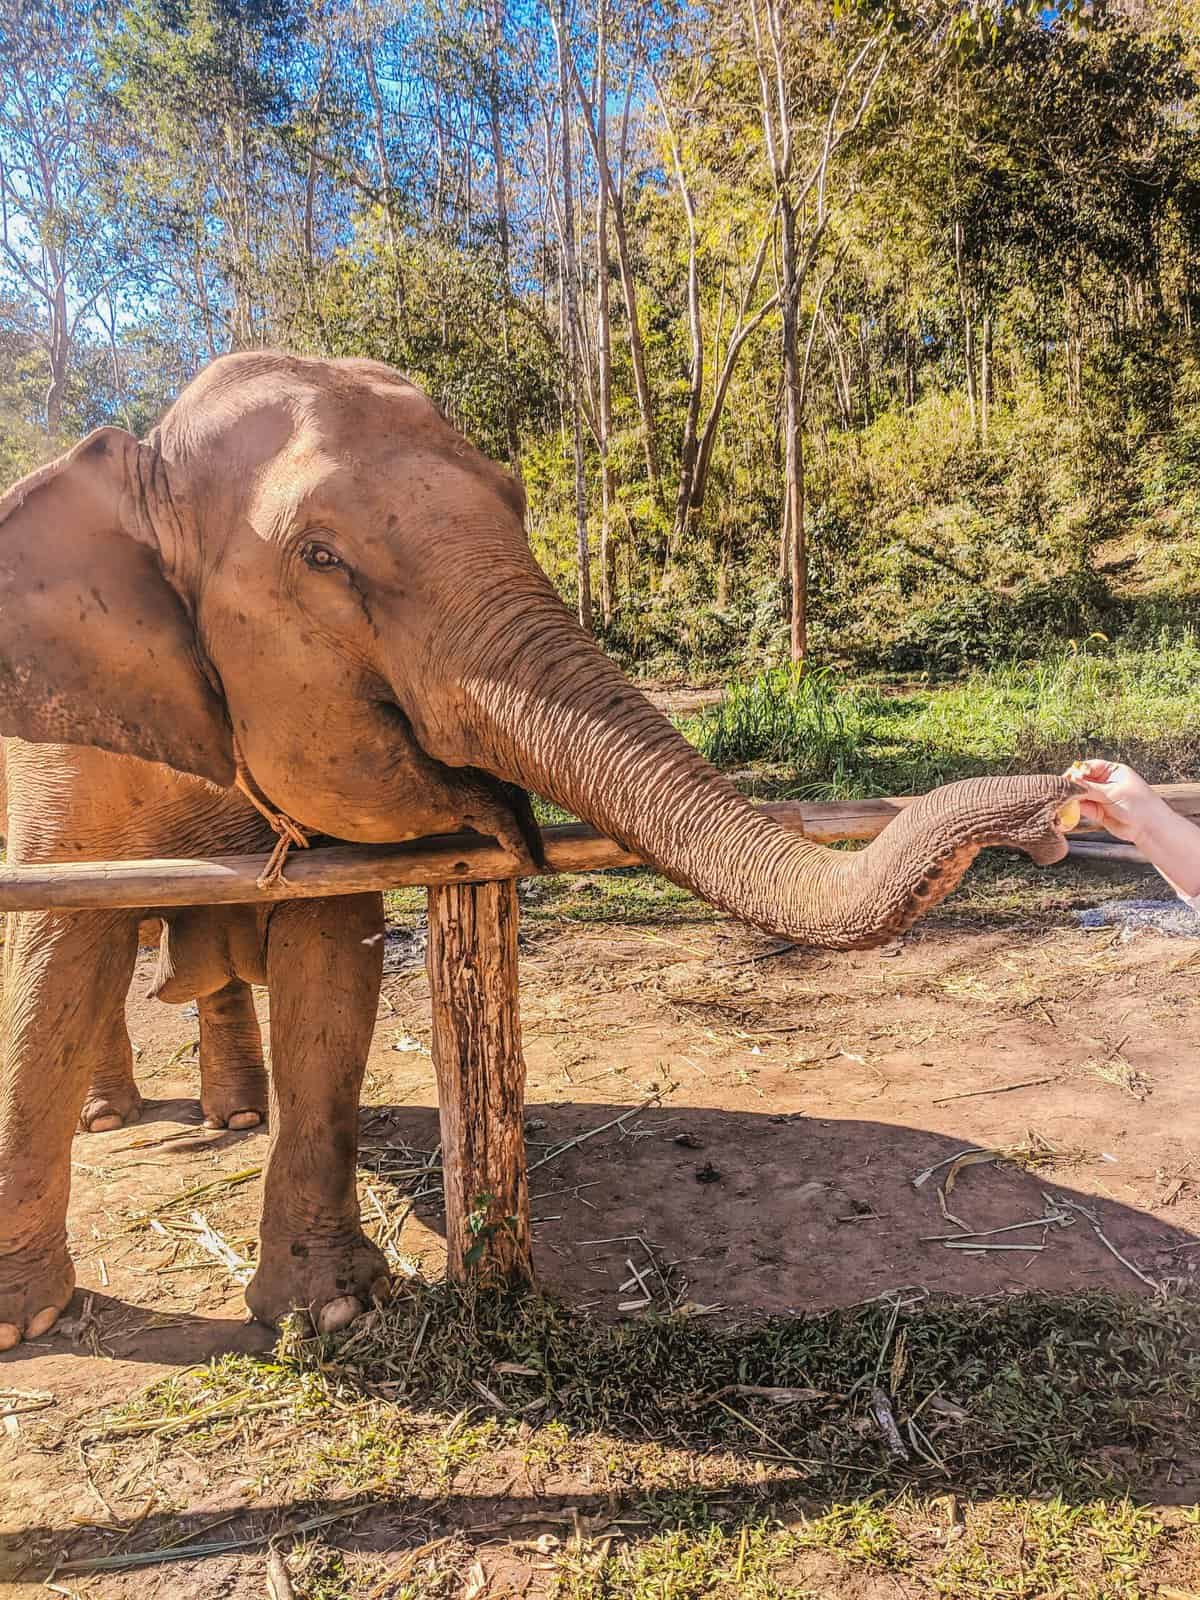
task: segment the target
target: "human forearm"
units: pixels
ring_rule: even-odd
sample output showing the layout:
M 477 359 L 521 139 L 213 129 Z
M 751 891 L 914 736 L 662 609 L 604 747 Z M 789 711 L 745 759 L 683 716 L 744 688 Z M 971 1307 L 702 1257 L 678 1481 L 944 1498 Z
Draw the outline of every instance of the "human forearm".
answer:
M 1146 815 L 1143 826 L 1133 838 L 1133 843 L 1180 895 L 1190 900 L 1200 895 L 1200 828 L 1168 807 L 1163 801 Z

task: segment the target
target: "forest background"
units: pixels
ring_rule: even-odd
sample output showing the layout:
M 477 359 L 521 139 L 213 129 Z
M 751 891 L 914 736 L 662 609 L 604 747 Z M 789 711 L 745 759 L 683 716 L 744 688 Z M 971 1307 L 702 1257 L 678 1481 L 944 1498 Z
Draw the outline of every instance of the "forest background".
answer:
M 1052 11 L 1014 4 L 745 0 L 725 7 L 677 0 L 65 0 L 0 3 L 0 478 L 7 482 L 105 421 L 144 431 L 202 363 L 225 351 L 262 345 L 390 361 L 424 387 L 477 445 L 524 476 L 535 553 L 607 648 L 640 674 L 736 677 L 801 656 L 871 672 L 940 673 L 1027 657 L 1097 637 L 1158 649 L 1188 629 L 1200 572 L 1200 4 L 1193 0 Z

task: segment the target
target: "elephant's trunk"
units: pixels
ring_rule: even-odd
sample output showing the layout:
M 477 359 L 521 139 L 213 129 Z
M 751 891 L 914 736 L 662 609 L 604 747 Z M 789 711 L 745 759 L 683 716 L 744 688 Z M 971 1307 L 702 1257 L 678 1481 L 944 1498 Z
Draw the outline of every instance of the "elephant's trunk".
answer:
M 862 948 L 892 939 L 952 890 L 981 846 L 1011 844 L 1046 862 L 1066 853 L 1056 819 L 1076 791 L 1068 781 L 1051 777 L 982 778 L 949 785 L 917 800 L 864 851 L 836 852 L 781 828 L 743 798 L 601 654 L 545 585 L 517 601 L 499 581 L 490 597 L 482 597 L 453 640 L 438 648 L 441 681 L 452 686 L 452 703 L 426 727 L 432 753 L 454 764 L 476 765 L 548 798 L 632 849 L 669 878 L 748 922 L 801 942 L 835 948 Z

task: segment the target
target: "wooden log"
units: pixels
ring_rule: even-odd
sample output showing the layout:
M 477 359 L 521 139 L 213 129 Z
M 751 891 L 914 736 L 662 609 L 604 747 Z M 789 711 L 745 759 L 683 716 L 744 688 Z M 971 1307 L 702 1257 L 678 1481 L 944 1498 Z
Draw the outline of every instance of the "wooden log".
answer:
M 1069 851 L 1072 856 L 1087 859 L 1097 859 L 1130 864 L 1150 865 L 1145 856 L 1132 845 L 1125 842 L 1104 840 L 1093 838 L 1076 839 L 1072 838 L 1069 842 Z
M 449 1278 L 455 1281 L 474 1274 L 487 1281 L 532 1281 L 531 1232 L 523 1122 L 525 1066 L 521 1047 L 518 1005 L 518 907 L 515 881 L 442 885 L 429 889 L 427 966 L 432 1000 L 432 1052 L 439 1094 Z
M 180 905 L 250 903 L 411 887 L 512 879 L 516 875 L 510 856 L 472 835 L 459 835 L 392 846 L 330 846 L 289 855 L 284 880 L 263 890 L 257 883 L 266 859 L 263 855 L 151 860 L 79 861 L 10 867 L 0 870 L 0 911 L 45 909 L 166 908 Z M 873 839 L 914 797 L 894 797 L 821 804 L 782 802 L 761 807 L 788 830 L 803 832 L 820 843 Z M 544 829 L 548 873 L 584 872 L 639 865 L 639 858 L 582 823 Z M 1159 785 L 1158 791 L 1176 811 L 1200 823 L 1200 784 Z M 1078 837 L 1104 839 L 1102 833 L 1079 830 Z

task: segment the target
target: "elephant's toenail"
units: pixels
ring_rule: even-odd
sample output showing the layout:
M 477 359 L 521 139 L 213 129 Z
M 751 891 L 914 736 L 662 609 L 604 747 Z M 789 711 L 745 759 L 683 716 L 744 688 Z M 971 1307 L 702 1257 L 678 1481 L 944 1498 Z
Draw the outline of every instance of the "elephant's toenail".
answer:
M 391 1279 L 386 1275 L 381 1275 L 371 1284 L 370 1295 L 373 1304 L 378 1306 L 386 1303 L 390 1299 L 392 1286 Z
M 317 1319 L 317 1332 L 323 1335 L 339 1331 L 347 1326 L 363 1313 L 364 1308 L 360 1300 L 355 1296 L 345 1295 L 330 1301 L 322 1309 Z
M 122 1127 L 124 1120 L 120 1115 L 113 1113 L 108 1113 L 92 1118 L 88 1125 L 88 1131 L 95 1133 L 113 1131 Z
M 44 1308 L 32 1318 L 27 1327 L 25 1337 L 29 1339 L 35 1339 L 50 1331 L 57 1321 L 60 1314 L 59 1308 L 52 1306 Z
M 248 1129 L 258 1126 L 262 1120 L 261 1114 L 257 1111 L 249 1109 L 237 1112 L 230 1116 L 227 1126 L 232 1130 Z
M 0 1323 L 0 1351 L 6 1351 L 13 1348 L 21 1342 L 22 1335 L 20 1330 L 16 1325 L 9 1323 Z

